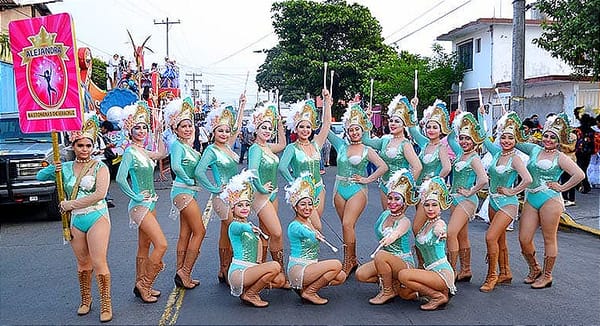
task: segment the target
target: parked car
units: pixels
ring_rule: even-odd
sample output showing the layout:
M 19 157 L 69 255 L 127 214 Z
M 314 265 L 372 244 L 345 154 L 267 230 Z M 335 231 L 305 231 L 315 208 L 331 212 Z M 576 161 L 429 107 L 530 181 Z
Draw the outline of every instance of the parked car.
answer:
M 56 186 L 55 181 L 37 181 L 36 176 L 38 171 L 47 166 L 53 161 L 53 154 L 51 133 L 37 133 L 25 134 L 20 130 L 18 113 L 0 113 L 0 207 L 7 205 L 21 205 L 40 204 L 47 205 L 48 219 L 60 219 Z M 59 147 L 63 158 L 69 155 L 65 148 L 66 139 L 60 132 L 59 137 Z

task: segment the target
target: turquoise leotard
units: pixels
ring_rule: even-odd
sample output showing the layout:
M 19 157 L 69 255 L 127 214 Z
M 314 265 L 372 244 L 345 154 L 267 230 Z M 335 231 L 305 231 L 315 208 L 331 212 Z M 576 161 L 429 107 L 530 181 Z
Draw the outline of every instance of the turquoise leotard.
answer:
M 396 147 L 388 147 L 393 137 L 389 135 L 384 136 L 379 139 L 368 137 L 367 133 L 365 133 L 362 139 L 363 143 L 373 148 L 379 152 L 382 159 L 387 165 L 389 169 L 382 176 L 379 183 L 379 187 L 387 196 L 388 192 L 386 185 L 391 175 L 395 172 L 402 168 L 404 168 L 411 171 L 409 163 L 404 154 L 404 147 L 406 143 L 410 144 L 410 141 L 406 139 L 402 140 Z
M 562 204 L 561 194 L 558 192 L 548 188 L 546 186 L 548 182 L 557 182 L 563 172 L 558 163 L 559 152 L 556 153 L 552 161 L 546 160 L 538 161 L 538 157 L 543 148 L 534 144 L 524 144 L 522 143 L 517 145 L 518 149 L 529 155 L 529 161 L 527 165 L 527 168 L 531 175 L 533 180 L 526 190 L 526 201 L 534 208 L 538 210 L 550 199 L 560 200 Z
M 234 261 L 230 264 L 228 275 L 231 275 L 232 272 L 239 269 L 244 269 L 248 267 L 235 262 L 236 260 L 242 262 L 257 263 L 258 257 L 258 246 L 259 238 L 253 231 L 249 222 L 242 222 L 235 220 L 233 220 L 230 225 L 228 231 L 229 238 L 233 249 L 233 257 Z
M 410 238 L 410 226 L 405 233 L 399 238 L 391 244 L 382 248 L 382 250 L 386 251 L 392 254 L 401 258 L 401 259 L 412 267 L 414 267 L 415 263 L 414 258 L 411 251 Z M 384 210 L 381 214 L 374 226 L 376 236 L 379 241 L 384 237 L 384 233 L 383 225 L 385 221 L 391 213 L 389 210 Z M 396 228 L 401 219 L 394 222 L 392 228 Z
M 454 284 L 454 272 L 446 257 L 446 239 L 439 239 L 434 233 L 434 227 L 429 228 L 428 232 L 424 232 L 430 222 L 429 219 L 417 234 L 415 238 L 415 244 L 421 253 L 423 257 L 425 269 L 428 270 L 437 272 L 444 280 L 449 289 L 450 293 L 454 294 L 456 292 L 456 288 Z
M 288 238 L 290 243 L 290 260 L 288 263 L 288 273 L 294 265 L 301 264 L 297 261 L 293 261 L 291 258 L 299 258 L 313 261 L 318 259 L 319 251 L 319 241 L 317 240 L 315 232 L 305 225 L 294 219 L 288 226 Z
M 130 198 L 128 209 L 130 217 L 133 223 L 139 226 L 143 217 L 149 211 L 154 211 L 157 197 L 154 185 L 154 169 L 156 164 L 148 155 L 145 150 L 132 145 L 127 148 L 123 154 L 116 178 L 117 183 L 124 194 Z M 131 186 L 127 180 L 128 174 L 131 179 Z M 144 196 L 145 192 L 149 196 L 146 200 Z
M 491 142 L 489 137 L 485 137 L 483 144 L 486 148 L 493 156 L 492 162 L 488 168 L 489 182 L 489 193 L 490 199 L 489 203 L 493 210 L 497 212 L 508 206 L 515 206 L 514 210 L 503 209 L 507 214 L 515 216 L 511 216 L 514 220 L 517 211 L 518 201 L 517 195 L 509 196 L 496 193 L 496 188 L 501 187 L 512 188 L 517 180 L 518 172 L 513 168 L 512 164 L 513 156 L 511 156 L 504 166 L 499 166 L 498 161 L 502 153 L 501 147 Z M 479 112 L 478 117 L 479 124 L 483 126 L 483 117 Z
M 105 199 L 102 199 L 87 207 L 80 209 L 75 209 L 71 211 L 71 226 L 85 233 L 103 216 L 108 219 L 109 215 Z M 62 164 L 61 174 L 63 179 L 64 189 L 65 193 L 70 196 L 74 188 L 77 177 L 73 170 L 73 160 Z M 83 186 L 81 181 L 75 198 L 68 198 L 68 200 L 74 200 L 89 196 L 96 191 L 96 185 L 97 173 L 100 168 L 105 167 L 104 162 L 98 162 L 95 167 L 93 173 L 93 185 L 89 188 Z M 55 165 L 49 165 L 37 173 L 37 180 L 52 180 L 56 178 L 55 169 Z
M 448 144 L 456 155 L 456 159 L 452 167 L 453 170 L 452 185 L 450 192 L 452 197 L 453 203 L 451 203 L 455 206 L 466 200 L 470 201 L 476 208 L 478 205 L 478 198 L 476 194 L 474 194 L 468 197 L 463 196 L 458 193 L 458 189 L 463 188 L 467 190 L 473 188 L 476 182 L 476 174 L 472 166 L 472 162 L 476 155 L 473 155 L 463 162 L 462 159 L 464 152 L 461 146 L 457 143 L 454 130 L 447 136 Z
M 430 178 L 434 176 L 439 176 L 442 169 L 442 166 L 439 154 L 440 147 L 442 144 L 441 142 L 437 145 L 434 151 L 430 154 L 425 154 L 425 151 L 430 141 L 427 137 L 424 136 L 416 126 L 412 127 L 409 127 L 409 132 L 415 141 L 421 149 L 418 157 L 421 161 L 423 168 L 419 177 L 416 182 L 417 185 L 420 185 L 426 178 Z
M 258 178 L 253 180 L 253 184 L 258 192 L 269 195 L 269 200 L 272 202 L 277 198 L 277 171 L 279 164 L 279 158 L 274 153 L 268 153 L 259 145 L 256 143 L 249 148 L 248 157 L 248 169 L 257 171 Z M 272 192 L 268 191 L 263 185 L 271 181 L 274 191 Z
M 237 158 L 232 157 L 218 147 L 214 144 L 211 144 L 205 149 L 195 170 L 196 179 L 200 182 L 200 185 L 213 194 L 219 194 L 224 184 L 225 186 L 229 180 L 238 173 L 238 163 Z M 205 174 L 210 166 L 215 184 L 212 183 Z
M 320 149 L 314 140 L 310 143 L 314 146 L 315 153 L 311 158 L 305 153 L 297 142 L 292 143 L 287 145 L 282 155 L 279 165 L 279 170 L 282 175 L 289 183 L 293 182 L 295 178 L 300 177 L 301 173 L 305 171 L 310 173 L 315 185 L 315 197 L 318 197 L 324 187 L 320 173 L 320 162 L 321 158 L 320 153 Z M 291 166 L 292 172 L 290 173 L 289 169 Z
M 196 184 L 195 175 L 195 170 L 200 158 L 200 154 L 190 146 L 179 141 L 174 141 L 170 148 L 171 162 L 171 168 L 176 176 L 170 195 L 173 202 L 177 196 L 181 194 L 187 194 L 193 197 L 195 197 L 199 189 Z
M 366 167 L 369 161 L 368 158 L 368 147 L 363 144 L 363 151 L 361 157 L 349 157 L 347 152 L 349 144 L 330 130 L 328 134 L 328 139 L 337 151 L 337 170 L 335 190 L 344 200 L 348 200 L 357 193 L 362 190 L 366 191 L 367 185 L 359 184 L 350 180 L 353 175 L 360 175 L 366 178 Z

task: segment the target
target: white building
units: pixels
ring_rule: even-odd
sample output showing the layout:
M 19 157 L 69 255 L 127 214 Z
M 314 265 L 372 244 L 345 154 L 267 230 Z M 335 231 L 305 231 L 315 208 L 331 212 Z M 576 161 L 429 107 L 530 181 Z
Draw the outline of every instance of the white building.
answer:
M 461 107 L 474 113 L 479 104 L 478 86 L 480 87 L 484 103 L 492 104 L 494 120 L 501 116 L 502 103 L 509 109 L 511 99 L 510 94 L 510 86 L 512 67 L 512 18 L 480 18 L 437 37 L 437 41 L 451 41 L 453 50 L 467 69 L 464 76 L 461 97 Z M 525 53 L 525 115 L 538 114 L 543 124 L 547 113 L 564 111 L 568 113 L 573 122 L 573 109 L 577 106 L 585 106 L 588 111 L 599 106 L 600 96 L 600 84 L 590 83 L 591 79 L 579 80 L 571 75 L 572 70 L 568 64 L 552 56 L 545 50 L 532 43 L 533 39 L 540 37 L 542 33 L 541 20 L 526 20 L 525 35 L 526 42 Z M 457 105 L 458 93 L 454 93 L 451 100 L 453 106 Z

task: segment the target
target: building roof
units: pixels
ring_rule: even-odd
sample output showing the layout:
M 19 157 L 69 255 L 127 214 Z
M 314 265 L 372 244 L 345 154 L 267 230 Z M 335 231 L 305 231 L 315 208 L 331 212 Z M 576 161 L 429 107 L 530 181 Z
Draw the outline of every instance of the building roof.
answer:
M 541 76 L 524 79 L 525 85 L 538 84 L 554 84 L 560 82 L 586 81 L 592 81 L 592 77 L 590 76 L 563 75 L 544 75 L 546 76 Z M 509 88 L 511 84 L 511 81 L 507 81 L 503 82 L 496 83 L 496 87 L 504 87 Z
M 489 28 L 490 25 L 512 25 L 512 18 L 480 18 L 475 21 L 472 21 L 460 27 L 454 29 L 444 34 L 438 36 L 435 40 L 442 41 L 452 41 L 473 33 L 480 30 Z M 530 25 L 539 26 L 544 21 L 539 19 L 526 19 L 525 22 L 526 25 Z

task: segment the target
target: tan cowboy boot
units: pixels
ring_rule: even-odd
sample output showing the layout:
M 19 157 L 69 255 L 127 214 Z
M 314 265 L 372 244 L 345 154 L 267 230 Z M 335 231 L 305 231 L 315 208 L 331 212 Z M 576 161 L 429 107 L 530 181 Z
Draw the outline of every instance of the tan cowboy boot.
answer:
M 220 283 L 228 283 L 227 277 L 228 273 L 229 267 L 231 263 L 233 255 L 233 251 L 231 247 L 227 247 L 223 248 L 219 248 L 220 268 L 218 276 L 218 279 Z
M 111 321 L 113 317 L 112 309 L 111 294 L 111 278 L 110 274 L 101 274 L 96 276 L 101 299 L 101 303 L 100 322 L 106 322 Z
M 431 311 L 444 308 L 449 301 L 448 292 L 447 288 L 445 291 L 439 291 L 422 284 L 418 287 L 417 291 L 422 295 L 430 298 L 428 302 L 420 306 L 420 310 Z
M 535 251 L 532 253 L 528 253 L 522 252 L 522 254 L 526 261 L 529 267 L 529 272 L 527 276 L 524 280 L 525 285 L 526 284 L 530 284 L 534 283 L 537 278 L 542 274 L 542 270 L 540 266 L 535 257 Z
M 88 314 L 91 308 L 92 301 L 91 290 L 91 286 L 92 270 L 84 270 L 82 271 L 78 271 L 78 276 L 80 289 L 81 299 L 81 303 L 77 311 L 77 315 L 84 315 Z
M 257 282 L 246 288 L 240 297 L 240 300 L 245 303 L 251 305 L 255 307 L 266 307 L 270 304 L 266 301 L 262 300 L 259 294 L 262 290 L 270 284 L 268 280 L 269 275 L 265 275 L 257 281 Z
M 271 256 L 273 260 L 274 261 L 278 262 L 281 267 L 280 273 L 284 276 L 284 279 L 286 277 L 285 273 L 284 264 L 284 254 L 283 249 L 275 251 L 271 251 Z M 286 278 L 285 282 L 281 288 L 284 289 L 291 289 L 290 281 Z
M 456 277 L 456 282 L 470 282 L 472 277 L 471 266 L 471 248 L 464 248 L 460 249 L 458 253 L 460 261 L 460 270 Z
M 499 273 L 498 280 L 497 284 L 506 285 L 511 284 L 512 280 L 512 275 L 509 263 L 508 248 L 500 249 L 499 256 Z
M 498 257 L 498 253 L 488 253 L 488 270 L 486 278 L 483 285 L 481 286 L 479 290 L 486 293 L 491 291 L 495 288 L 498 278 L 497 271 Z
M 162 270 L 164 268 L 164 264 L 162 262 L 156 263 L 152 263 L 151 259 L 147 259 L 145 263 L 144 272 L 141 278 L 141 280 L 136 283 L 136 287 L 140 293 L 140 299 L 145 303 L 154 303 L 158 301 L 157 297 L 151 295 L 152 286 L 155 280 L 158 275 Z
M 328 303 L 328 299 L 320 297 L 317 293 L 317 291 L 324 287 L 328 285 L 330 281 L 323 276 L 321 277 L 309 285 L 302 291 L 301 296 L 304 300 L 316 305 L 323 305 Z
M 395 298 L 397 294 L 394 290 L 393 286 L 392 275 L 391 273 L 387 273 L 379 275 L 380 285 L 380 292 L 373 298 L 369 299 L 369 303 L 375 305 L 381 305 L 391 301 Z
M 267 262 L 268 244 L 262 246 L 262 257 L 261 262 L 263 263 Z M 263 244 L 268 243 L 265 241 L 263 241 Z
M 144 272 L 145 261 L 149 258 L 146 257 L 145 257 L 140 256 L 136 257 L 136 280 L 135 280 L 133 292 L 136 297 L 140 297 L 140 293 L 138 289 L 135 287 L 135 283 L 136 285 L 138 281 L 140 281 L 142 276 Z M 159 297 L 160 297 L 161 293 L 159 290 L 153 289 L 151 290 L 152 296 Z
M 182 268 L 186 255 L 186 251 L 177 251 L 176 270 L 176 272 Z M 200 281 L 199 280 L 191 279 L 191 282 L 196 285 L 200 285 Z M 176 275 L 175 274 L 174 279 L 178 276 Z
M 398 296 L 402 299 L 409 301 L 414 301 L 419 299 L 419 293 L 407 287 L 400 283 L 400 281 L 396 279 L 394 279 L 392 283 L 393 285 L 394 290 Z
M 553 279 L 552 276 L 552 272 L 556 258 L 556 256 L 553 257 L 547 256 L 544 259 L 544 265 L 543 272 L 541 276 L 537 278 L 533 284 L 530 286 L 535 289 L 539 289 L 549 287 L 551 287 Z
M 199 252 L 197 251 L 188 250 L 185 255 L 184 261 L 180 269 L 177 270 L 174 278 L 175 284 L 179 287 L 188 289 L 192 289 L 196 287 L 199 283 L 195 283 L 191 276 L 192 271 L 198 256 L 199 256 Z
M 354 242 L 352 243 L 345 243 L 344 246 L 344 259 L 343 266 L 342 270 L 349 276 L 351 273 L 355 271 L 358 266 L 358 264 L 356 254 L 356 243 Z
M 456 268 L 459 252 L 458 250 L 454 251 L 455 250 L 451 251 L 448 251 L 447 255 L 448 261 L 452 268 L 456 276 L 458 273 L 457 269 Z

